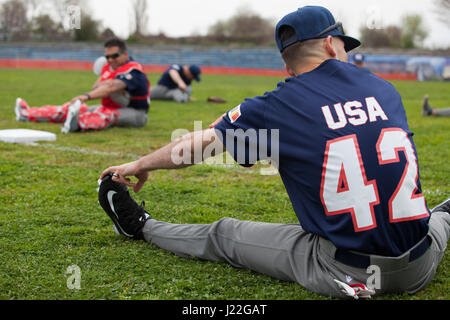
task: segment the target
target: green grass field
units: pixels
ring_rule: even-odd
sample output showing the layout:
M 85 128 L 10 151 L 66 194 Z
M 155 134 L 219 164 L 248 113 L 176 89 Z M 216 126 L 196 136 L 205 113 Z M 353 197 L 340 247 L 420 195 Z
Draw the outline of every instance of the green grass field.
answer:
M 138 129 L 113 128 L 105 131 L 61 135 L 60 125 L 44 123 L 16 123 L 13 107 L 16 97 L 23 97 L 32 105 L 61 104 L 75 95 L 88 91 L 96 76 L 90 72 L 19 70 L 1 69 L 0 77 L 0 129 L 25 128 L 49 131 L 57 134 L 57 140 L 34 146 L 0 143 L 0 299 L 288 299 L 325 299 L 306 290 L 297 284 L 279 281 L 250 271 L 233 268 L 227 264 L 183 259 L 147 243 L 127 240 L 114 234 L 111 221 L 97 203 L 97 179 L 104 168 L 132 160 L 168 143 L 174 129 L 194 130 L 194 120 L 203 122 L 204 128 L 226 111 L 239 104 L 244 98 L 259 95 L 275 87 L 280 78 L 269 77 L 204 75 L 201 84 L 194 84 L 194 95 L 199 102 L 184 104 L 154 101 L 146 127 Z M 156 218 L 176 223 L 210 223 L 224 216 L 257 221 L 293 223 L 297 221 L 279 176 L 261 175 L 257 169 L 198 165 L 183 170 L 152 172 L 148 183 L 135 197 L 137 201 L 145 200 L 147 209 Z M 433 206 L 450 196 L 450 122 L 448 118 L 421 118 L 421 98 L 429 92 L 431 104 L 440 107 L 450 106 L 450 83 L 393 82 L 402 95 L 419 155 L 422 185 L 429 207 Z M 448 249 L 432 283 L 424 290 L 414 295 L 391 295 L 378 299 L 449 299 L 449 256 Z M 74 265 L 81 269 L 81 289 L 69 289 L 67 268 Z M 221 96 L 229 100 L 225 105 L 205 102 L 209 95 Z M 150 81 L 156 83 L 159 75 L 151 74 Z

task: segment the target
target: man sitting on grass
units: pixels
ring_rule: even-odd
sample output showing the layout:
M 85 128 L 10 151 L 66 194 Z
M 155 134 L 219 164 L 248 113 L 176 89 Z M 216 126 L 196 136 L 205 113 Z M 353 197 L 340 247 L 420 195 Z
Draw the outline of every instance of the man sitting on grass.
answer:
M 347 52 L 359 46 L 359 41 L 345 35 L 341 24 L 323 7 L 307 6 L 287 15 L 276 25 L 275 38 L 290 77 L 272 91 L 258 97 L 247 99 L 216 122 L 215 127 L 191 133 L 138 160 L 104 170 L 100 178 L 99 203 L 114 223 L 117 233 L 136 239 L 143 239 L 180 256 L 227 262 L 236 267 L 247 268 L 283 280 L 293 281 L 318 294 L 334 297 L 368 298 L 374 295 L 403 292 L 414 293 L 424 288 L 430 283 L 443 256 L 450 234 L 450 198 L 430 211 L 421 190 L 417 154 L 400 95 L 392 85 L 363 68 L 348 63 Z M 149 178 L 149 171 L 161 169 L 180 169 L 199 162 L 222 151 L 224 147 L 242 166 L 250 166 L 259 160 L 269 160 L 276 165 L 287 191 L 300 224 L 265 223 L 225 218 L 210 224 L 173 224 L 155 219 L 134 201 L 127 190 L 128 185 L 138 192 Z M 130 176 L 136 177 L 138 182 L 131 182 Z
M 26 121 L 64 123 L 61 132 L 66 133 L 79 131 L 100 130 L 114 126 L 133 127 L 143 127 L 147 122 L 147 115 L 150 104 L 149 96 L 150 84 L 142 66 L 129 57 L 125 42 L 116 38 L 105 41 L 104 48 L 107 62 L 101 71 L 101 74 L 89 92 L 75 97 L 71 101 L 59 106 L 30 107 L 24 99 L 17 98 L 15 106 L 16 121 Z M 89 106 L 84 102 L 101 99 L 101 105 Z
M 195 100 L 191 95 L 192 93 L 192 88 L 191 83 L 193 80 L 200 81 L 201 68 L 196 65 L 186 65 L 174 64 L 165 71 L 161 77 L 157 85 L 151 90 L 151 100 L 171 100 L 177 102 L 183 103 Z

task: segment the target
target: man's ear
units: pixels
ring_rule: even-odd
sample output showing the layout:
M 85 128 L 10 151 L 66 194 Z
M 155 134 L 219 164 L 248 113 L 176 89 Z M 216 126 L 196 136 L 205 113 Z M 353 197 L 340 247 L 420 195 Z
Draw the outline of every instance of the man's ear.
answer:
M 334 43 L 333 37 L 329 35 L 324 40 L 324 47 L 326 51 L 331 57 L 335 58 L 337 55 L 337 53 L 334 47 L 335 44 Z
M 285 65 L 285 69 L 290 76 L 295 77 L 296 75 L 294 71 L 286 64 Z

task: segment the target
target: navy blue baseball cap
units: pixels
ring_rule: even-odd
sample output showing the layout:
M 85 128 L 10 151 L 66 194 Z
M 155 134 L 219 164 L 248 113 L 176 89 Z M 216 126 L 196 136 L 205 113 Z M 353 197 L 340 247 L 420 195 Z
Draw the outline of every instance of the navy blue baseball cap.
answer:
M 336 22 L 333 16 L 329 10 L 320 6 L 305 6 L 284 16 L 277 24 L 275 32 L 275 40 L 280 51 L 281 52 L 287 47 L 299 41 L 314 39 L 325 38 L 330 35 L 339 37 L 344 41 L 345 49 L 347 52 L 361 45 L 360 41 L 354 38 L 345 35 L 343 29 L 341 22 Z M 296 34 L 290 38 L 283 41 L 279 40 L 279 29 L 284 26 L 288 26 L 294 29 Z
M 201 74 L 201 71 L 200 67 L 194 64 L 189 66 L 189 70 L 193 76 L 196 81 L 199 82 L 201 80 L 199 75 Z
M 365 58 L 365 56 L 361 53 L 357 53 L 353 55 L 353 60 L 356 62 L 364 62 Z

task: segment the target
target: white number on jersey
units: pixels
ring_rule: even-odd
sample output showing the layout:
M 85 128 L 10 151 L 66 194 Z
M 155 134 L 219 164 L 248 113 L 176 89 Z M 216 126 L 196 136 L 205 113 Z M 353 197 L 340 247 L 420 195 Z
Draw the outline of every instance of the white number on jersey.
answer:
M 415 195 L 417 189 L 418 169 L 417 159 L 412 145 L 410 141 L 407 137 L 407 133 L 400 129 L 383 129 L 376 146 L 377 148 L 379 163 L 385 165 L 392 163 L 399 162 L 398 152 L 403 151 L 407 160 L 406 165 L 399 184 L 389 201 L 390 222 L 397 222 L 422 218 L 429 215 L 426 206 L 423 194 Z
M 327 215 L 351 213 L 353 224 L 356 232 L 372 229 L 376 227 L 376 220 L 374 214 L 373 207 L 379 203 L 376 180 L 367 181 L 364 167 L 356 135 L 351 135 L 331 140 L 327 142 L 323 167 L 321 189 L 321 200 Z M 389 202 L 390 223 L 423 218 L 428 216 L 425 200 L 422 194 L 416 195 L 418 174 L 417 159 L 411 143 L 407 137 L 407 133 L 400 128 L 383 129 L 376 145 L 380 165 L 386 165 L 399 161 L 398 152 L 403 151 L 406 157 L 406 164 L 402 177 Z
M 376 185 L 375 181 L 368 182 L 366 176 L 357 140 L 355 135 L 348 136 L 328 141 L 325 154 L 324 169 L 322 176 L 321 194 L 321 198 L 327 215 L 333 215 L 347 213 L 351 213 L 355 231 L 361 231 L 371 229 L 376 227 L 376 223 L 373 210 L 373 206 L 379 203 Z

